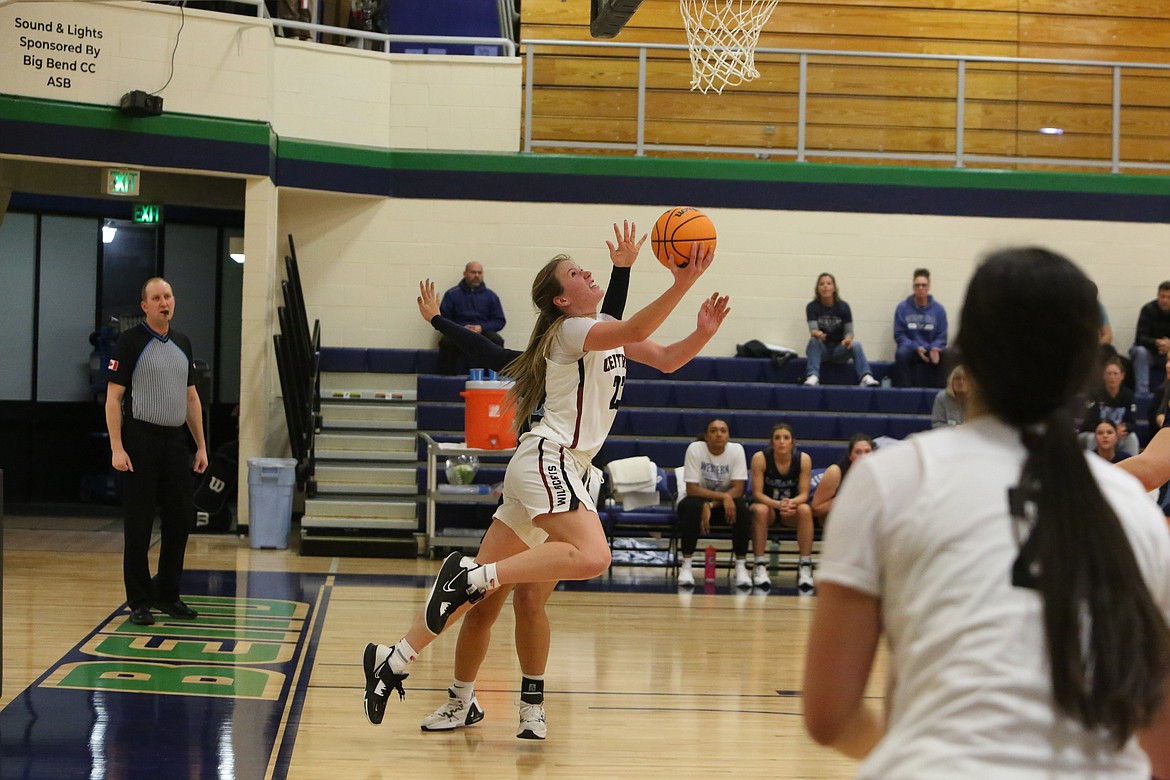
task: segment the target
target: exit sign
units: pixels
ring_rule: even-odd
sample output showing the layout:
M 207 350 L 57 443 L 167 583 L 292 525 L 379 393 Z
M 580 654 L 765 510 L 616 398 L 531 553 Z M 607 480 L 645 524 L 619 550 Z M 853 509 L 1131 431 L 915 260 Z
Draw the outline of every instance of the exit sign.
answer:
M 140 179 L 140 172 L 136 170 L 107 168 L 105 172 L 105 193 L 110 195 L 125 196 L 135 196 L 139 195 Z
M 162 207 L 157 204 L 134 204 L 133 220 L 135 223 L 150 224 L 160 223 L 162 216 Z

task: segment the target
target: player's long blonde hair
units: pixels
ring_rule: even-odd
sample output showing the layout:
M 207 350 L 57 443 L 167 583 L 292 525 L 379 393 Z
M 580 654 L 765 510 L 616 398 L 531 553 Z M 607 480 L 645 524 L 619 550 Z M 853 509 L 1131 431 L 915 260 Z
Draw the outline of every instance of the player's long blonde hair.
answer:
M 505 403 L 513 408 L 514 426 L 519 432 L 545 397 L 546 362 L 554 338 L 566 316 L 553 301 L 564 290 L 556 272 L 560 264 L 572 260 L 567 254 L 557 254 L 537 274 L 532 285 L 532 300 L 538 314 L 527 348 L 514 360 L 504 368 L 504 375 L 513 380 L 514 384 L 507 394 Z

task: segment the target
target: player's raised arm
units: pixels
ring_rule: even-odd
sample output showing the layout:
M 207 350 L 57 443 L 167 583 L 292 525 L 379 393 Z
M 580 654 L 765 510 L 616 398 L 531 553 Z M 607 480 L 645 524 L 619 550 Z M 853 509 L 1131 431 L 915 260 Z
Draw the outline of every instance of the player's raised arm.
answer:
M 713 247 L 696 243 L 691 248 L 690 262 L 684 267 L 674 266 L 670 268 L 673 278 L 673 284 L 656 299 L 626 320 L 600 322 L 590 329 L 584 345 L 587 351 L 598 351 L 625 346 L 646 340 L 652 335 L 710 265 L 714 256 Z
M 669 345 L 661 345 L 649 339 L 626 345 L 626 353 L 628 357 L 667 373 L 672 372 L 680 368 L 696 356 L 715 334 L 731 310 L 729 306 L 729 297 L 714 293 L 704 301 L 699 312 L 696 328 L 691 334 L 679 341 Z

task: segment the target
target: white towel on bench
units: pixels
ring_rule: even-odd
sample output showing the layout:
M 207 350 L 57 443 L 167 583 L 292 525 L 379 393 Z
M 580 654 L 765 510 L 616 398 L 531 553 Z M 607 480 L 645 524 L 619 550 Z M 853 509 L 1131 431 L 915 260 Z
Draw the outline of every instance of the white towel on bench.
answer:
M 622 503 L 624 509 L 631 510 L 660 503 L 657 487 L 658 477 L 658 467 L 646 455 L 610 461 L 607 467 L 610 476 L 611 490 L 616 500 Z

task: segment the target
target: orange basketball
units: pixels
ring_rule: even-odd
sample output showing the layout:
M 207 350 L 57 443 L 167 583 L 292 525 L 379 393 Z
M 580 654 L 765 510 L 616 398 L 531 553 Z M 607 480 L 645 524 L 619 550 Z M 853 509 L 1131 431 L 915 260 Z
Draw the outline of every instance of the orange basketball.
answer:
M 703 213 L 694 207 L 674 207 L 663 213 L 655 223 L 652 233 L 652 250 L 659 261 L 668 268 L 673 264 L 679 267 L 686 267 L 689 263 L 689 256 L 692 243 L 696 241 L 716 246 L 716 232 L 712 221 Z

